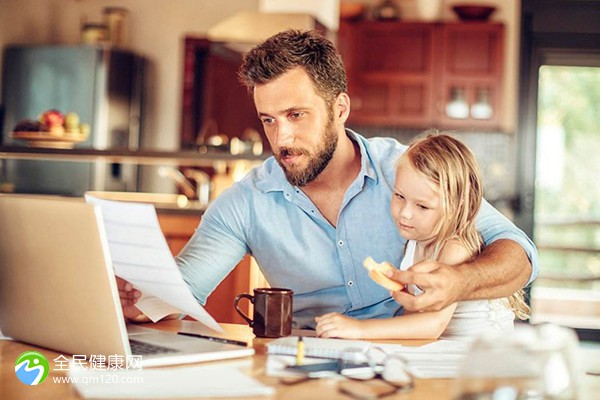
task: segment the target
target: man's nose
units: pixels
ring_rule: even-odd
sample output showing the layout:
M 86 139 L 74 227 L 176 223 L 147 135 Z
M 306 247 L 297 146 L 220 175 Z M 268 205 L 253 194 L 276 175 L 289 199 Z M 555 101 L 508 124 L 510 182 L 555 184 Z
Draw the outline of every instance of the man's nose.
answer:
M 283 122 L 278 125 L 277 131 L 276 142 L 276 147 L 284 147 L 292 145 L 294 143 L 295 137 L 291 124 L 285 123 L 287 122 Z

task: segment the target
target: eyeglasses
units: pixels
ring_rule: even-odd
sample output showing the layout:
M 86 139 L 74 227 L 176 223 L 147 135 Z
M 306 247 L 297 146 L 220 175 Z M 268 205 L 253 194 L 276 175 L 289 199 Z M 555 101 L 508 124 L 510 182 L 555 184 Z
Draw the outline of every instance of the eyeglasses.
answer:
M 414 388 L 414 378 L 408 369 L 407 362 L 403 357 L 395 354 L 387 354 L 383 349 L 374 346 L 366 348 L 348 348 L 342 352 L 339 362 L 339 374 L 349 379 L 338 383 L 338 390 L 342 393 L 349 395 L 354 398 L 366 400 L 379 398 L 387 395 L 409 391 Z

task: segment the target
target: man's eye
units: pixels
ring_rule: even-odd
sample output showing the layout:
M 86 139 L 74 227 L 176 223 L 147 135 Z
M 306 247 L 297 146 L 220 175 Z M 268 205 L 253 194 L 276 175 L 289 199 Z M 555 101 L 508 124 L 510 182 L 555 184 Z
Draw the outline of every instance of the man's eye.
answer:
M 274 119 L 270 117 L 262 117 L 261 120 L 262 124 L 268 125 L 273 123 L 274 121 Z
M 397 199 L 402 200 L 404 200 L 404 196 L 398 193 L 395 194 L 395 195 Z
M 304 114 L 303 112 L 293 112 L 295 113 L 291 113 L 290 116 L 291 119 L 297 119 L 301 118 Z

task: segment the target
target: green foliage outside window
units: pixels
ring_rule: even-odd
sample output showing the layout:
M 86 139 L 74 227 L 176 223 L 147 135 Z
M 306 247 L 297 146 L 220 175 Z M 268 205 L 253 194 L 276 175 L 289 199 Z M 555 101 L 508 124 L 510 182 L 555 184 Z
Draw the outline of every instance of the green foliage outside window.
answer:
M 537 160 L 535 206 L 535 224 L 534 239 L 539 248 L 542 265 L 542 274 L 600 275 L 600 68 L 543 66 L 540 71 L 538 110 Z M 563 282 L 554 282 L 553 286 L 574 286 Z M 589 287 L 590 283 L 576 285 L 580 287 Z

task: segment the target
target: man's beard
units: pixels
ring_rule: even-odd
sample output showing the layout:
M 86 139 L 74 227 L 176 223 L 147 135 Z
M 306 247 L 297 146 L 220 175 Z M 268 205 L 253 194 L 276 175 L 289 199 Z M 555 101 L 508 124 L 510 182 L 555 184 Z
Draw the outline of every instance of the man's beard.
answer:
M 287 147 L 282 147 L 279 152 L 275 157 L 277 161 L 282 168 L 288 181 L 291 185 L 301 187 L 306 185 L 313 181 L 326 167 L 331 160 L 337 147 L 338 138 L 337 133 L 333 127 L 333 119 L 331 114 L 329 120 L 324 130 L 323 138 L 314 154 L 308 150 L 299 148 Z M 305 168 L 301 170 L 288 170 L 280 158 L 290 155 L 300 155 L 302 154 L 308 156 L 308 162 Z

